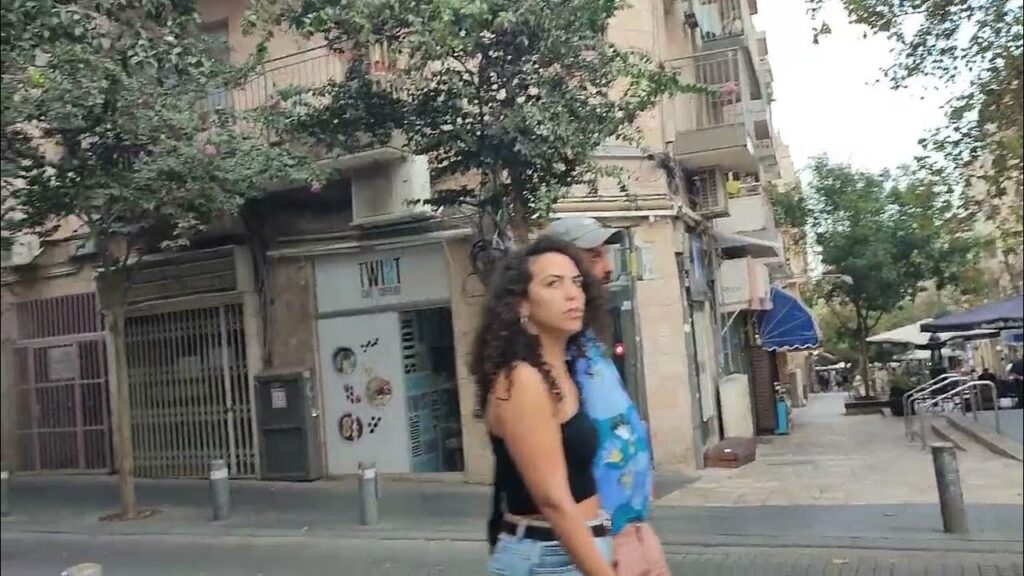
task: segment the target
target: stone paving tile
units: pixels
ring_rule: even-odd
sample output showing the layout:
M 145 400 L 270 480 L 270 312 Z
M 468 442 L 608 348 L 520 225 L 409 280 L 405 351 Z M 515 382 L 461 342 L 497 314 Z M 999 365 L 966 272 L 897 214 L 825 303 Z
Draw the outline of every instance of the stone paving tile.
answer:
M 990 574 L 1000 576 L 1021 576 L 1024 572 L 1021 557 L 1012 555 L 999 555 L 891 552 L 858 550 L 850 551 L 763 550 L 737 549 L 726 551 L 713 551 L 705 550 L 670 553 L 670 563 L 674 574 L 686 576 L 722 575 L 749 576 L 979 576 Z
M 936 500 L 935 482 L 930 453 L 905 440 L 903 419 L 875 415 L 843 416 L 844 394 L 816 394 L 811 397 L 809 406 L 796 410 L 792 435 L 773 437 L 758 446 L 757 461 L 735 470 L 704 469 L 696 482 L 659 500 L 659 504 L 689 506 L 700 505 L 741 506 L 801 504 L 847 504 L 930 503 Z M 1024 465 L 991 453 L 978 446 L 972 446 L 968 451 L 957 453 L 965 499 L 969 503 L 1024 504 Z

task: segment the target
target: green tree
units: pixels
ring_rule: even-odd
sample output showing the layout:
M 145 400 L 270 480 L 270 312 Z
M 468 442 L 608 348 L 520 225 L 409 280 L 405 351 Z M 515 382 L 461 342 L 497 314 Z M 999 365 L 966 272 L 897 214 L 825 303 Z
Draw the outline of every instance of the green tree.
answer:
M 104 0 L 68 2 L 53 0 L 5 0 L 3 7 L 2 82 L 2 154 L 4 185 L 3 221 L 5 235 L 29 232 L 44 235 L 68 216 L 82 220 L 98 246 L 106 269 L 122 267 L 134 252 L 182 245 L 219 216 L 234 214 L 246 200 L 262 192 L 271 180 L 307 177 L 308 161 L 284 147 L 271 146 L 258 128 L 255 115 L 232 111 L 229 90 L 245 81 L 254 70 L 253 64 L 236 67 L 216 59 L 217 47 L 202 35 L 194 3 L 186 0 Z
M 300 3 L 264 1 L 255 6 L 248 23 L 279 25 L 299 34 L 324 37 L 332 50 L 344 54 L 351 63 L 344 78 L 309 91 L 314 97 L 294 92 L 284 95 L 285 108 L 292 112 L 285 126 L 340 154 L 390 141 L 395 133 L 403 134 L 408 151 L 429 157 L 435 206 L 471 206 L 492 217 L 499 233 L 509 232 L 516 242 L 524 240 L 533 222 L 547 215 L 554 203 L 573 187 L 596 189 L 599 179 L 616 173 L 593 158 L 596 148 L 610 140 L 634 138 L 633 122 L 667 94 L 700 88 L 683 86 L 675 75 L 648 55 L 615 47 L 606 37 L 609 20 L 626 4 L 620 0 L 308 0 Z M 394 64 L 386 81 L 373 72 L 381 67 L 382 54 Z
M 898 174 L 866 172 L 830 162 L 826 156 L 812 160 L 810 185 L 805 195 L 807 231 L 819 253 L 821 265 L 832 274 L 848 276 L 853 282 L 823 281 L 815 285 L 812 297 L 820 300 L 836 317 L 845 340 L 856 343 L 860 362 L 860 372 L 870 395 L 871 389 L 868 372 L 869 348 L 866 340 L 886 316 L 911 303 L 930 281 L 940 289 L 960 281 L 960 271 L 973 254 L 974 244 L 965 231 L 962 203 L 951 187 L 926 175 L 903 172 Z
M 82 221 L 102 256 L 103 277 L 113 281 L 100 284 L 127 286 L 132 261 L 140 252 L 183 245 L 218 217 L 234 215 L 247 199 L 262 192 L 271 180 L 305 178 L 307 161 L 283 148 L 268 145 L 253 117 L 231 110 L 229 89 L 245 81 L 254 66 L 233 67 L 217 59 L 215 47 L 202 36 L 194 3 L 188 0 L 4 0 L 2 14 L 2 120 L 3 232 L 6 239 L 28 232 L 43 236 L 69 217 Z M 123 334 L 123 298 L 102 298 L 115 345 L 112 378 L 118 387 L 116 410 L 121 416 L 117 430 L 122 516 L 137 515 L 132 478 L 132 457 Z
M 994 0 L 841 0 L 849 20 L 887 38 L 895 44 L 893 64 L 884 71 L 894 89 L 904 88 L 913 80 L 936 81 L 959 92 L 946 106 L 946 124 L 921 141 L 928 155 L 923 158 L 924 168 L 938 169 L 961 181 L 973 194 L 972 209 L 981 221 L 994 224 L 996 231 L 990 235 L 993 250 L 1006 263 L 1006 270 L 1018 291 L 1020 286 L 1021 230 L 1021 204 L 1024 199 L 1024 41 L 1024 3 Z M 808 0 L 813 14 L 819 15 L 826 0 Z M 820 22 L 816 33 L 826 34 L 830 31 L 827 22 Z M 943 162 L 935 166 L 935 158 Z

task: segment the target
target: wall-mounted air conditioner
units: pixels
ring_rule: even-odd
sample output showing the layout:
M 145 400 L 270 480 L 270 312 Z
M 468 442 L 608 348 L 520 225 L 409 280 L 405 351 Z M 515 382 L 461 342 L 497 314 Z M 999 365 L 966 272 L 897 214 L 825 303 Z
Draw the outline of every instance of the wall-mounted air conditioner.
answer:
M 718 168 L 713 168 L 696 172 L 691 181 L 693 195 L 696 201 L 696 213 L 709 218 L 717 218 L 729 215 L 728 206 L 728 198 L 726 182 L 727 178 L 725 172 Z
M 426 156 L 410 156 L 398 161 L 380 164 L 358 170 L 352 174 L 353 224 L 366 226 L 379 225 L 431 217 L 434 213 L 434 209 L 423 202 L 429 199 L 431 194 L 428 162 Z

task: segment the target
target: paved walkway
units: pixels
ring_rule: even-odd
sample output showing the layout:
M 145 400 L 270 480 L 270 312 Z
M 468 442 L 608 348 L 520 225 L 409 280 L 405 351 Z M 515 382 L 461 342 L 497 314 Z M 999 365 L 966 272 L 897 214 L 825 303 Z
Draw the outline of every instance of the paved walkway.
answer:
M 138 505 L 160 511 L 153 517 L 133 522 L 102 522 L 98 519 L 117 510 L 117 479 L 109 477 L 18 477 L 11 484 L 11 516 L 2 520 L 3 533 L 60 533 L 71 534 L 287 537 L 482 541 L 484 522 L 490 512 L 490 487 L 460 484 L 386 480 L 382 487 L 379 524 L 367 527 L 359 525 L 358 492 L 354 481 L 295 483 L 236 481 L 231 484 L 231 515 L 227 521 L 212 522 L 207 482 L 178 480 L 137 482 Z M 1024 507 L 1001 504 L 971 504 L 968 511 L 972 533 L 968 539 L 942 534 L 938 506 L 933 502 L 924 504 L 751 506 L 745 507 L 654 505 L 651 519 L 663 541 L 672 544 L 705 545 L 852 547 L 895 547 L 903 549 L 969 550 L 1024 550 Z
M 236 576 L 352 575 L 369 576 L 462 576 L 483 573 L 487 550 L 481 542 L 409 541 L 364 541 L 341 538 L 265 538 L 257 540 L 245 538 L 145 537 L 122 537 L 44 534 L 4 534 L 0 548 L 0 568 L 4 574 L 23 576 L 53 576 L 69 566 L 86 562 L 102 563 L 104 576 L 176 576 L 199 575 Z M 869 550 L 775 549 L 740 547 L 701 548 L 670 546 L 666 549 L 672 574 L 683 576 L 954 576 L 1021 576 L 1022 570 L 1020 554 L 978 554 L 939 551 L 926 553 Z
M 1000 422 L 1000 432 L 1004 435 L 1014 440 L 1019 443 L 1024 444 L 1024 410 L 1020 409 L 1008 409 L 1006 410 L 1000 410 L 999 416 Z M 979 417 L 983 422 L 994 430 L 995 428 L 995 416 L 993 412 L 989 411 L 979 412 Z
M 762 448 L 757 462 L 735 471 L 703 471 L 695 483 L 677 490 L 679 482 L 659 483 L 658 495 L 665 494 L 652 509 L 652 522 L 665 544 L 679 546 L 866 548 L 974 552 L 984 550 L 1020 552 L 1024 547 L 1024 506 L 1021 502 L 1022 466 L 991 455 L 962 455 L 971 533 L 967 538 L 943 534 L 929 457 L 914 446 L 904 445 L 901 420 L 874 417 L 844 417 L 835 413 L 844 395 L 813 398 L 810 408 L 799 411 L 794 436 L 776 438 Z M 11 486 L 11 517 L 2 519 L 3 536 L 34 533 L 120 536 L 218 538 L 340 538 L 364 540 L 482 541 L 491 501 L 490 487 L 456 483 L 384 479 L 379 523 L 370 527 L 360 526 L 358 489 L 354 480 L 301 483 L 232 481 L 229 520 L 212 523 L 207 482 L 192 480 L 137 481 L 138 505 L 160 511 L 154 517 L 132 522 L 99 522 L 99 518 L 117 510 L 116 477 L 15 476 Z
M 903 419 L 878 415 L 844 416 L 845 393 L 812 394 L 808 406 L 795 411 L 792 435 L 767 438 L 765 443 L 759 444 L 756 462 L 735 470 L 711 469 L 700 471 L 700 480 L 659 501 L 661 505 L 706 506 L 920 504 L 937 502 L 935 482 L 930 454 L 904 439 Z M 965 501 L 977 504 L 1023 504 L 1024 500 L 1024 468 L 1017 462 L 997 456 L 979 447 L 958 454 Z

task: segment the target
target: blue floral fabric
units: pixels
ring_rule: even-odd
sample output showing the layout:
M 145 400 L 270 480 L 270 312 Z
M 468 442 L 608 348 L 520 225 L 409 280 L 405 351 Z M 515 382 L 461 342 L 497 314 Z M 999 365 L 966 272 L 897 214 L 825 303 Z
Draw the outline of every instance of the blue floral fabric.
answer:
M 637 409 L 628 394 L 614 362 L 606 355 L 604 347 L 594 334 L 587 334 L 584 339 L 585 355 L 573 362 L 573 375 L 581 390 L 584 408 L 598 430 L 599 448 L 593 467 L 600 502 L 604 510 L 611 515 L 612 534 L 616 534 L 629 523 L 645 521 L 653 485 L 652 457 L 648 430 Z

